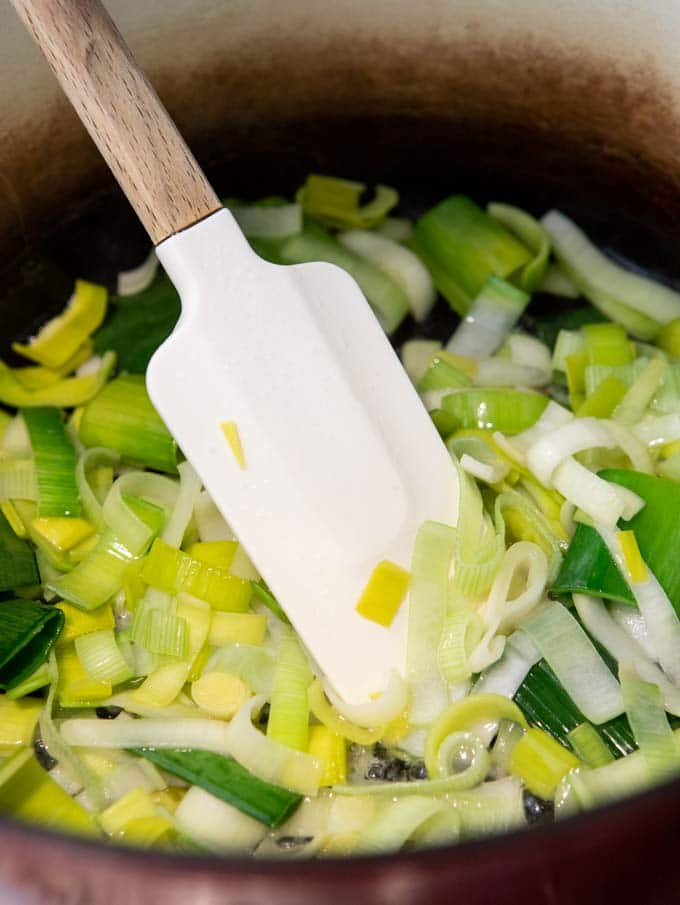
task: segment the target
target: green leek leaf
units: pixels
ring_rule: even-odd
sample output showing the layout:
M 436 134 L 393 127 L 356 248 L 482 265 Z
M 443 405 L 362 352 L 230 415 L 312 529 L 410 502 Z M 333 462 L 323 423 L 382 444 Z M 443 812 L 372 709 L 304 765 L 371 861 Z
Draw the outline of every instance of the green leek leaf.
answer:
M 513 698 L 526 717 L 530 725 L 543 729 L 563 744 L 569 744 L 569 733 L 587 721 L 563 688 L 554 673 L 545 661 L 541 660 L 532 667 Z M 634 738 L 626 717 L 622 715 L 593 728 L 603 740 L 614 757 L 619 758 L 631 753 L 635 748 Z
M 673 481 L 629 470 L 610 469 L 600 472 L 601 477 L 631 490 L 645 500 L 645 506 L 631 521 L 620 523 L 620 528 L 633 530 L 642 556 L 670 599 L 676 612 L 680 614 L 680 569 L 678 565 L 677 551 L 680 544 L 680 486 Z M 598 533 L 591 527 L 579 523 L 553 588 L 557 594 L 579 592 L 635 605 L 633 594 Z
M 29 544 L 16 535 L 5 518 L 4 514 L 0 512 L 0 592 L 41 584 L 34 553 Z
M 291 815 L 301 802 L 302 796 L 259 779 L 237 763 L 234 759 L 203 750 L 141 749 L 132 749 L 134 753 L 149 760 L 162 769 L 204 790 L 271 827 L 279 826 Z
M 30 676 L 43 663 L 61 631 L 64 624 L 64 614 L 60 609 L 44 605 L 33 600 L 10 600 L 0 602 L 0 689 L 7 691 L 17 686 Z
M 134 374 L 144 374 L 152 355 L 172 331 L 179 316 L 181 304 L 177 292 L 166 275 L 161 275 L 146 290 L 133 295 L 111 299 L 110 313 L 104 325 L 94 336 L 95 351 L 100 355 L 109 350 L 116 351 L 119 369 Z
M 427 256 L 423 263 L 428 264 L 428 259 L 433 259 L 458 288 L 458 297 L 449 300 L 453 308 L 461 313 L 465 313 L 472 299 L 479 294 L 484 284 L 491 275 L 508 278 L 526 265 L 532 258 L 531 254 L 501 223 L 489 216 L 466 196 L 456 195 L 445 199 L 425 214 L 416 224 L 415 235 L 418 248 L 423 249 Z M 446 295 L 437 274 L 433 273 L 433 278 L 439 291 Z M 459 304 L 461 292 L 466 301 L 464 307 Z

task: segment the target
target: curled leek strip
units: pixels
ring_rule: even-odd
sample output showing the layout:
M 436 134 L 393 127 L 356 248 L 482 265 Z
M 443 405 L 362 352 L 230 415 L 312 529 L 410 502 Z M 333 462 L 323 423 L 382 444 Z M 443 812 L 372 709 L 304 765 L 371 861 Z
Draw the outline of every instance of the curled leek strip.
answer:
M 486 626 L 485 634 L 470 657 L 470 666 L 473 672 L 480 672 L 499 659 L 503 651 L 504 641 L 498 634 L 508 632 L 519 624 L 537 605 L 544 596 L 548 574 L 548 560 L 542 549 L 530 541 L 521 541 L 509 547 L 488 598 L 481 608 L 481 614 Z M 517 585 L 521 580 L 521 591 L 510 598 L 511 589 Z
M 427 735 L 425 747 L 425 763 L 430 777 L 441 779 L 439 757 L 439 751 L 445 739 L 453 733 L 466 731 L 480 723 L 497 722 L 502 719 L 513 720 L 526 728 L 527 723 L 519 707 L 510 700 L 500 695 L 480 693 L 460 700 L 449 706 L 431 725 Z

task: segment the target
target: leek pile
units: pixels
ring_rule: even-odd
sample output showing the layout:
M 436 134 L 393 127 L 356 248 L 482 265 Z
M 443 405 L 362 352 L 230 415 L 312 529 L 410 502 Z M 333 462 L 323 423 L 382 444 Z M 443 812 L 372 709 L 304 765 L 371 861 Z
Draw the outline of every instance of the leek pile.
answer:
M 680 774 L 680 568 L 680 293 L 610 261 L 566 215 L 553 210 L 542 217 L 497 201 L 484 208 L 462 194 L 443 199 L 415 221 L 394 214 L 400 199 L 396 190 L 312 173 L 294 197 L 225 201 L 257 252 L 277 264 L 330 261 L 352 273 L 388 335 L 411 318 L 427 336 L 432 306 L 450 306 L 460 319 L 450 337 L 410 340 L 400 349 L 404 366 L 452 457 L 461 483 L 458 523 L 420 525 L 409 563 L 375 562 L 355 611 L 387 631 L 400 608 L 408 606 L 407 674 L 393 674 L 383 694 L 355 707 L 338 698 L 150 403 L 142 378 L 150 356 L 169 333 L 180 311 L 177 296 L 152 254 L 136 268 L 119 275 L 116 295 L 79 279 L 64 312 L 14 349 L 28 364 L 0 367 L 0 509 L 0 812 L 65 831 L 145 847 L 278 857 L 371 854 L 455 842 L 524 825 L 538 807 L 561 818 Z M 534 298 L 539 292 L 570 299 L 558 314 L 548 314 Z

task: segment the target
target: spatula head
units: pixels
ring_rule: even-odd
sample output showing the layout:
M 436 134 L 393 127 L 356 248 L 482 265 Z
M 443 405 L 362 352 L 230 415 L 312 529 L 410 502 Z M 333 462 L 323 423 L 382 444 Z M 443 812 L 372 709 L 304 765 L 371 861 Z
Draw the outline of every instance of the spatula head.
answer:
M 147 387 L 155 406 L 336 691 L 350 703 L 363 702 L 386 687 L 393 669 L 405 674 L 407 606 L 404 602 L 389 629 L 357 615 L 355 607 L 375 566 L 385 558 L 408 569 L 416 530 L 425 519 L 456 523 L 458 491 L 456 475 L 448 453 L 355 280 L 339 268 L 323 263 L 281 267 L 263 261 L 252 251 L 228 211 L 222 210 L 159 245 L 157 254 L 182 298 L 182 315 L 172 335 L 154 355 L 147 373 Z M 242 468 L 220 425 L 235 423 L 245 459 Z

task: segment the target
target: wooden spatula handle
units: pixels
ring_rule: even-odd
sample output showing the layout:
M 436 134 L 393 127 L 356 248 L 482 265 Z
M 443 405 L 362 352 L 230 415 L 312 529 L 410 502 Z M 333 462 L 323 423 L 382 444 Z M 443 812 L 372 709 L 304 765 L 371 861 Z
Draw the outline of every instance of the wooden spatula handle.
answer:
M 38 44 L 64 90 L 155 244 L 198 221 L 221 207 L 220 202 L 155 92 L 137 65 L 119 32 L 99 0 L 12 0 L 13 5 Z

